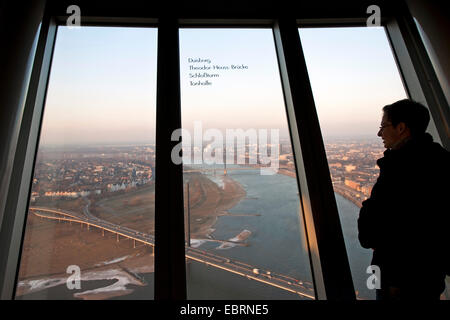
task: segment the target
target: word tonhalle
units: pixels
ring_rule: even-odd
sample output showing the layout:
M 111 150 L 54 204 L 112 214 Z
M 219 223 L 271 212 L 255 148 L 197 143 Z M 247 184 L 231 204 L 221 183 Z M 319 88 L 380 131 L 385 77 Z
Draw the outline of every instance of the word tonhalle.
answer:
M 265 165 L 271 165 L 268 167 L 260 167 L 260 175 L 272 175 L 277 173 L 279 168 L 279 129 L 270 129 L 270 144 L 268 140 L 269 136 L 268 129 L 249 129 L 244 131 L 243 129 L 226 129 L 225 140 L 222 131 L 218 129 L 208 129 L 203 132 L 201 121 L 194 121 L 194 131 L 192 136 L 190 131 L 186 129 L 177 129 L 172 133 L 171 140 L 180 142 L 173 147 L 171 157 L 174 164 L 215 164 L 245 164 L 245 157 L 249 156 L 250 164 L 257 164 L 259 158 L 259 163 Z M 238 146 L 245 146 L 246 141 L 250 141 L 248 145 L 252 147 L 246 153 L 245 148 L 235 148 L 235 138 Z M 193 159 L 192 163 L 192 150 L 194 150 Z M 267 149 L 270 148 L 270 156 Z M 238 163 L 234 163 L 236 159 Z

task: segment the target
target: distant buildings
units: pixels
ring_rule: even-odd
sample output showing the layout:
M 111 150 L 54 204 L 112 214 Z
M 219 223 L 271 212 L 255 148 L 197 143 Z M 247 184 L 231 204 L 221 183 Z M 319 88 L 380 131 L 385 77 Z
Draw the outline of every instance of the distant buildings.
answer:
M 111 148 L 108 153 L 93 149 L 67 152 L 63 151 L 41 152 L 38 156 L 33 182 L 31 202 L 33 202 L 40 198 L 75 198 L 125 190 L 149 183 L 153 179 L 154 155 L 154 148 L 133 146 L 133 147 Z
M 354 181 L 347 179 L 346 178 L 344 182 L 346 186 L 348 186 L 353 189 L 357 191 L 361 191 L 361 189 L 360 184 Z
M 345 140 L 339 140 L 329 141 L 325 143 L 326 152 L 333 184 L 335 191 L 361 207 L 361 202 L 369 197 L 373 186 L 379 174 L 379 169 L 376 165 L 376 160 L 382 156 L 384 149 L 381 143 L 362 139 Z
M 127 190 L 147 184 L 154 179 L 155 150 L 154 146 L 130 146 L 126 147 L 107 147 L 47 152 L 39 151 L 33 182 L 31 201 L 35 201 L 41 197 L 48 198 L 62 197 L 72 199 L 87 196 Z M 360 206 L 361 202 L 370 196 L 373 185 L 378 177 L 379 169 L 375 164 L 377 159 L 381 157 L 384 150 L 382 145 L 367 140 L 338 140 L 325 143 L 326 152 L 333 185 L 335 191 Z M 295 168 L 291 145 L 288 140 L 279 144 L 279 165 L 282 172 L 295 177 Z M 235 159 L 243 163 L 258 163 L 251 157 L 259 157 L 259 150 L 254 146 L 248 146 L 247 150 L 241 153 L 242 159 L 237 159 L 239 152 L 235 149 Z M 248 151 L 253 147 L 257 150 L 254 154 Z

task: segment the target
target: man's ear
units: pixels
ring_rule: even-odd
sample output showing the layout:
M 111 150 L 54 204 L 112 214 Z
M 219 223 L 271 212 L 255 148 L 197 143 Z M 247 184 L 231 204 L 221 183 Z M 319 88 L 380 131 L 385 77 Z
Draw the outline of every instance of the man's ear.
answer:
M 405 134 L 405 133 L 409 135 L 409 128 L 405 125 L 407 124 L 403 122 L 399 122 L 396 127 L 395 129 L 396 129 L 399 134 Z
M 399 122 L 396 127 L 396 129 L 399 133 L 403 133 L 401 132 L 405 131 L 406 127 L 406 124 L 403 122 Z

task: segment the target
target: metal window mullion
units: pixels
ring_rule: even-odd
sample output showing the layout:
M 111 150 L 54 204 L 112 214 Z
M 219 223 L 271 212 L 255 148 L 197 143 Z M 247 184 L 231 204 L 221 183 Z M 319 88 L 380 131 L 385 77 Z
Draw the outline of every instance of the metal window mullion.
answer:
M 13 170 L 9 187 L 5 211 L 6 222 L 2 225 L 0 244 L 2 253 L 0 264 L 1 284 L 1 299 L 14 299 L 16 284 L 20 263 L 20 258 L 30 194 L 34 166 L 37 150 L 44 106 L 57 27 L 51 16 L 45 15 L 42 23 L 31 76 L 17 145 L 15 152 Z
M 394 18 L 390 19 L 386 24 L 385 29 L 406 89 L 410 98 L 423 103 L 427 105 L 433 120 L 430 124 L 429 129 L 432 134 L 438 139 L 447 150 L 450 150 L 450 111 L 449 106 L 439 82 L 413 19 L 406 5 L 400 7 Z
M 178 23 L 175 18 L 163 18 L 159 20 L 158 35 L 157 91 L 156 132 L 156 162 L 155 207 L 155 299 L 160 300 L 170 299 L 179 300 L 186 299 L 185 247 L 184 226 L 184 212 L 182 164 L 176 165 L 171 161 L 171 151 L 178 141 L 171 142 L 172 131 L 181 127 L 180 79 L 179 62 L 179 36 Z
M 325 151 L 311 87 L 308 76 L 306 64 L 295 19 L 282 18 L 275 24 L 274 33 L 276 46 L 288 119 L 292 140 L 300 194 L 309 248 L 316 295 L 317 299 L 340 300 L 355 300 L 355 294 L 347 255 Z

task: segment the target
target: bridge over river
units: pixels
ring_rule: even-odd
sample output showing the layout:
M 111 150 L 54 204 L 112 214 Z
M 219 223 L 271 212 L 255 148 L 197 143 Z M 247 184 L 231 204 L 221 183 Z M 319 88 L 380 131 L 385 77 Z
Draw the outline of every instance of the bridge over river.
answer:
M 218 255 L 211 252 L 192 247 L 186 246 L 186 258 L 195 261 L 253 280 L 296 294 L 307 299 L 315 299 L 314 291 L 302 282 L 289 276 L 280 274 L 235 260 Z M 72 212 L 58 209 L 39 207 L 30 207 L 30 212 L 36 216 L 61 222 L 79 223 L 81 226 L 86 225 L 88 229 L 94 227 L 101 230 L 103 235 L 105 231 L 115 234 L 118 242 L 121 237 L 133 240 L 133 247 L 136 247 L 136 243 L 142 243 L 154 247 L 155 243 L 154 236 L 122 226 L 117 225 L 110 222 L 85 213 L 85 217 L 76 214 Z M 224 242 L 232 242 L 230 241 L 221 241 Z

